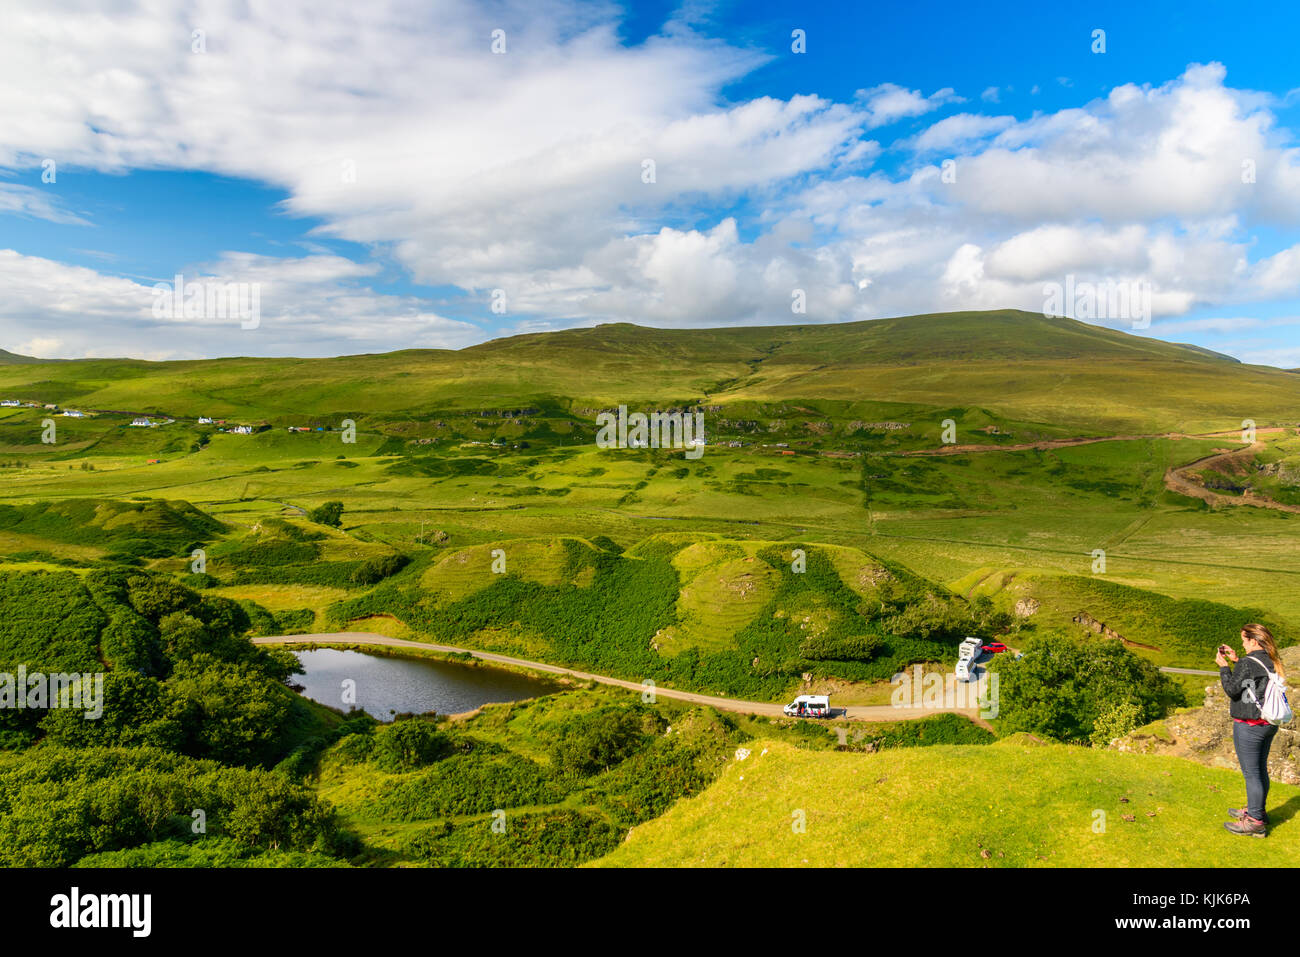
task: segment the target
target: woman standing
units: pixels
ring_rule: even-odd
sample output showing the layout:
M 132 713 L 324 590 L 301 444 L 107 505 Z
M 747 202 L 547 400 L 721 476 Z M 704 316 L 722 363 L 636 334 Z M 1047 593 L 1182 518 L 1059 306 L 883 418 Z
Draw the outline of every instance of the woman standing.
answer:
M 1268 820 L 1265 807 L 1269 786 L 1267 760 L 1278 727 L 1263 719 L 1259 705 L 1272 672 L 1284 679 L 1285 673 L 1273 636 L 1264 625 L 1248 624 L 1240 633 L 1245 656 L 1240 659 L 1227 645 L 1220 645 L 1216 658 L 1223 687 L 1230 700 L 1230 714 L 1233 719 L 1233 738 L 1235 750 L 1246 784 L 1247 802 L 1244 808 L 1229 809 L 1233 820 L 1223 826 L 1233 834 L 1266 837 Z M 1254 689 L 1253 699 L 1245 694 L 1247 687 Z

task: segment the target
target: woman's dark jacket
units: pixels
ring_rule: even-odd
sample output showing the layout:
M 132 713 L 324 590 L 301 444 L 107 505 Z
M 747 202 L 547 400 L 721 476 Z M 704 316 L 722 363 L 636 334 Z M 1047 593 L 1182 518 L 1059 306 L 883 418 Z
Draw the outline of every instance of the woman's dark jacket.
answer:
M 1260 707 L 1244 699 L 1243 694 L 1246 686 L 1253 683 L 1257 699 L 1262 702 L 1268 683 L 1268 675 L 1274 671 L 1273 664 L 1267 653 L 1261 649 L 1239 659 L 1234 670 L 1225 666 L 1220 668 L 1220 675 L 1223 688 L 1230 700 L 1230 717 L 1248 720 L 1257 720 L 1262 718 Z M 1261 669 L 1260 665 L 1267 669 L 1267 674 Z

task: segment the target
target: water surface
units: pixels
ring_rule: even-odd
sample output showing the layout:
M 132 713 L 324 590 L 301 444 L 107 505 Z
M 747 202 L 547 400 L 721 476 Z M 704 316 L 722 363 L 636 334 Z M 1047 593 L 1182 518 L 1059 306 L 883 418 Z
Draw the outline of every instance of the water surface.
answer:
M 496 668 L 421 658 L 378 656 L 350 650 L 324 648 L 294 652 L 307 674 L 293 676 L 291 680 L 305 689 L 301 693 L 312 700 L 347 711 L 351 705 L 343 701 L 345 680 L 355 682 L 355 705 L 381 721 L 392 721 L 395 714 L 435 711 L 440 714 L 453 714 L 472 710 L 486 703 L 521 700 L 555 692 L 559 686 L 545 679 Z

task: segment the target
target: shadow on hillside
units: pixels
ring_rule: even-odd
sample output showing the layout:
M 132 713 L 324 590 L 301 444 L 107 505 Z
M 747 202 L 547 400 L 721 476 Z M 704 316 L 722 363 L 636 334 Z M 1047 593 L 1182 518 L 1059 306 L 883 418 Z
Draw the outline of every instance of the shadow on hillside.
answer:
M 1281 806 L 1275 809 L 1268 810 L 1268 816 L 1270 823 L 1270 829 L 1289 821 L 1300 811 L 1300 796 L 1295 796 Z

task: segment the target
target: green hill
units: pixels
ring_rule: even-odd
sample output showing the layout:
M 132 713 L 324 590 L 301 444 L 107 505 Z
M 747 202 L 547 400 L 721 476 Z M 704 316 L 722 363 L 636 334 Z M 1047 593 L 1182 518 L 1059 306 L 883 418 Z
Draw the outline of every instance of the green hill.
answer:
M 1211 669 L 1217 645 L 1250 622 L 1259 621 L 1271 625 L 1284 644 L 1291 639 L 1286 629 L 1278 626 L 1269 612 L 1258 608 L 1240 607 L 1202 599 L 1179 599 L 1097 577 L 1070 575 L 1046 575 L 1024 570 L 1002 569 L 991 572 L 984 568 L 965 579 L 978 581 L 969 591 L 970 597 L 988 596 L 1007 609 L 1019 607 L 1026 629 L 1041 628 L 1071 633 L 1117 636 L 1131 648 L 1159 664 Z
M 1243 784 L 1238 772 L 1207 768 L 1179 758 L 1129 754 L 1053 744 L 1037 745 L 1022 735 L 987 747 L 941 745 L 861 754 L 807 751 L 779 741 L 751 742 L 747 759 L 731 761 L 717 782 L 696 797 L 682 801 L 661 817 L 634 828 L 626 842 L 596 864 L 609 866 L 976 867 L 1292 866 L 1300 853 L 1300 788 L 1274 783 L 1269 802 L 1275 829 L 1266 840 L 1243 839 L 1221 829 L 1228 808 L 1242 804 Z
M 982 406 L 1004 416 L 1078 430 L 1197 430 L 1236 427 L 1244 415 L 1237 395 L 1250 394 L 1249 412 L 1258 422 L 1293 419 L 1300 381 L 1284 370 L 1242 365 L 1202 349 L 1132 335 L 1062 318 L 1004 310 L 927 315 L 838 324 L 663 331 L 624 324 L 509 337 L 458 351 L 418 350 L 327 359 L 234 358 L 194 361 L 83 360 L 56 364 L 0 365 L 0 393 L 46 402 L 76 403 L 96 409 L 166 412 L 176 416 L 265 417 L 273 422 L 306 416 L 338 419 L 350 414 L 378 423 L 434 410 L 521 407 L 592 409 L 620 403 L 701 403 L 717 406 L 776 401 L 893 402 L 934 408 Z
M 988 612 L 932 582 L 855 549 L 808 543 L 724 540 L 702 535 L 654 535 L 621 553 L 575 538 L 504 541 L 454 550 L 423 566 L 417 563 L 369 593 L 334 604 L 329 613 L 337 627 L 366 615 L 393 614 L 417 633 L 441 643 L 516 654 L 634 680 L 650 679 L 674 687 L 760 700 L 782 700 L 805 675 L 871 683 L 885 681 L 912 662 L 954 659 L 956 646 L 965 635 L 990 631 Z
M 66 360 L 49 360 L 13 353 L 0 348 L 0 363 L 5 364 L 34 364 L 50 362 L 60 362 Z

